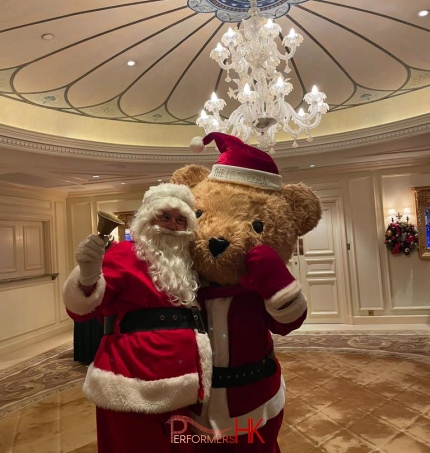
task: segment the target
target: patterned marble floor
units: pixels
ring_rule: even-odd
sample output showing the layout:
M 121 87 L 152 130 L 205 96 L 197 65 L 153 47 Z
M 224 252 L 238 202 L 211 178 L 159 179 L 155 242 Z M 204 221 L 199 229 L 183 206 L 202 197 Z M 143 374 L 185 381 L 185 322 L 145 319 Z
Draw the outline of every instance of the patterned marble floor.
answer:
M 303 332 L 285 338 L 275 337 L 276 352 L 281 364 L 288 391 L 284 421 L 279 438 L 282 453 L 430 453 L 430 333 L 408 332 L 397 333 L 347 332 Z M 69 343 L 0 371 L 0 453 L 96 453 L 95 416 L 93 407 L 82 394 L 81 387 L 86 367 L 73 361 L 73 352 Z

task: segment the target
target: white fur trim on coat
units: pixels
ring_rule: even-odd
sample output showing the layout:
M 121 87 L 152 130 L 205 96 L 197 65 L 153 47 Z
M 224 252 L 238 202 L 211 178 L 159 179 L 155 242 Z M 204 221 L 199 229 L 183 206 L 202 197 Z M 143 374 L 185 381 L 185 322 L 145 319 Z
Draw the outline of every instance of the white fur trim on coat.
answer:
M 245 428 L 248 426 L 248 420 L 253 418 L 255 426 L 261 420 L 259 427 L 263 426 L 271 419 L 277 416 L 285 406 L 285 382 L 281 376 L 281 384 L 279 389 L 273 397 L 255 409 L 247 413 L 234 418 L 230 417 L 228 406 L 227 392 L 227 388 L 216 388 L 212 389 L 212 394 L 209 404 L 203 406 L 202 415 L 193 414 L 193 419 L 205 427 L 215 430 L 224 430 L 228 429 L 232 430 L 225 435 L 231 435 L 235 430 L 236 422 L 238 427 Z M 238 432 L 238 435 L 242 435 L 247 434 L 246 430 Z
M 209 400 L 211 388 L 212 376 L 212 351 L 209 338 L 207 334 L 203 334 L 196 332 L 196 338 L 202 372 L 202 376 L 201 378 L 204 394 L 202 402 L 206 402 Z
M 93 291 L 90 296 L 85 296 L 82 290 L 79 286 L 79 280 L 80 270 L 78 265 L 69 275 L 63 287 L 63 302 L 67 309 L 73 313 L 80 315 L 85 315 L 92 312 L 102 301 L 105 290 L 106 283 L 102 275 L 98 281 Z
M 278 310 L 280 309 L 273 308 L 266 300 L 266 309 L 269 314 L 277 321 L 285 324 L 290 323 L 295 321 L 302 316 L 305 312 L 307 308 L 307 300 L 304 294 L 300 293 L 297 297 L 295 301 L 290 305 L 284 309 Z
M 301 287 L 300 283 L 296 280 L 295 280 L 287 286 L 276 293 L 269 299 L 265 301 L 267 305 L 273 308 L 278 309 L 288 302 L 293 300 L 299 295 L 301 291 Z
M 198 373 L 190 373 L 177 377 L 148 381 L 135 378 L 130 378 L 107 371 L 96 368 L 91 364 L 88 369 L 86 379 L 84 383 L 83 390 L 87 398 L 100 408 L 124 412 L 132 412 L 152 414 L 169 412 L 196 403 L 199 386 L 199 380 Z

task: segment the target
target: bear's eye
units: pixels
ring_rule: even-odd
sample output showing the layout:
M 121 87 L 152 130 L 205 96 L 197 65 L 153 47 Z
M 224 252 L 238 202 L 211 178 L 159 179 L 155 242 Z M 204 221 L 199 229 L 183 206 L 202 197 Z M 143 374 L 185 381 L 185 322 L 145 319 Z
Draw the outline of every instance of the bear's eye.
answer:
M 195 213 L 196 217 L 196 218 L 200 218 L 202 216 L 203 212 L 203 211 L 199 209 L 198 211 L 197 209 Z
M 263 231 L 264 227 L 263 223 L 260 221 L 254 221 L 252 224 L 252 226 L 255 232 L 257 233 L 261 233 Z

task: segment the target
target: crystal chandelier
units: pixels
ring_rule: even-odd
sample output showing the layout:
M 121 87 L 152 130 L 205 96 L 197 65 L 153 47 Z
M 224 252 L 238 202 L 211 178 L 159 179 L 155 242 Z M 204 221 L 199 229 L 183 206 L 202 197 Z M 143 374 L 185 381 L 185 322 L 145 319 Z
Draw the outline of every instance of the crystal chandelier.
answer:
M 289 50 L 282 55 L 278 50 L 275 40 L 281 33 L 281 27 L 271 20 L 261 16 L 256 0 L 251 0 L 250 17 L 243 21 L 239 29 L 235 31 L 229 28 L 210 55 L 227 74 L 226 82 L 231 82 L 230 70 L 235 70 L 239 79 L 233 79 L 238 89 L 229 88 L 228 96 L 239 101 L 240 106 L 232 112 L 229 118 L 222 118 L 220 112 L 226 105 L 225 101 L 218 98 L 214 92 L 211 99 L 205 102 L 204 107 L 196 122 L 197 126 L 204 128 L 206 134 L 213 132 L 223 132 L 240 137 L 246 144 L 254 136 L 260 148 L 271 153 L 276 142 L 275 135 L 281 129 L 293 137 L 293 147 L 298 147 L 297 140 L 301 134 L 305 135 L 308 141 L 312 141 L 311 130 L 319 125 L 322 115 L 328 111 L 329 107 L 324 101 L 327 97 L 314 86 L 311 91 L 304 96 L 304 100 L 308 105 L 307 112 L 301 108 L 298 113 L 284 98 L 294 89 L 288 78 L 276 69 L 281 60 L 285 61 L 285 74 L 290 72 L 289 61 L 294 55 L 298 47 L 304 38 L 292 29 L 288 35 L 283 38 L 282 45 Z

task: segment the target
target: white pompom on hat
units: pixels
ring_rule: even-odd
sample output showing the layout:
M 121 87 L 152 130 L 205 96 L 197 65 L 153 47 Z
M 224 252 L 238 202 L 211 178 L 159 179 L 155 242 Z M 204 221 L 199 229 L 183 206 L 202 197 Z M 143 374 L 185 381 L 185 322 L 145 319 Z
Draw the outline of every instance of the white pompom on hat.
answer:
M 191 139 L 189 147 L 194 153 L 200 153 L 204 151 L 206 147 L 205 146 L 203 142 L 203 137 L 197 136 Z

